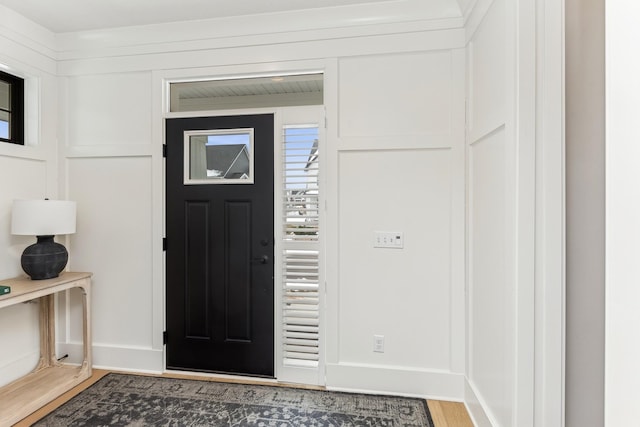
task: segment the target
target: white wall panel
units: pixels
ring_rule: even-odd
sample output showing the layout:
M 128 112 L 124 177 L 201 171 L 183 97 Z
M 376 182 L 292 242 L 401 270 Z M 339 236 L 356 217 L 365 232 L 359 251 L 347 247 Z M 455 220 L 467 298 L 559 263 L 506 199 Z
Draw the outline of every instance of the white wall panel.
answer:
M 447 134 L 451 131 L 452 83 L 451 51 L 437 51 L 405 54 L 347 58 L 340 61 L 340 125 L 339 132 L 341 137 L 375 136 L 379 137 L 392 135 L 398 138 L 404 135 L 412 135 L 429 133 L 438 134 Z
M 537 20 L 537 45 L 538 79 L 536 83 L 537 112 L 536 135 L 536 237 L 535 306 L 536 310 L 535 339 L 536 364 L 535 369 L 535 427 L 560 426 L 566 421 L 565 394 L 570 392 L 565 385 L 565 329 L 564 325 L 565 308 L 571 301 L 565 299 L 565 281 L 566 275 L 565 254 L 566 219 L 565 204 L 565 159 L 566 114 L 564 101 L 567 94 L 564 63 L 565 59 L 565 3 L 552 0 L 538 1 Z M 581 372 L 588 377 L 598 372 Z M 591 8 L 591 3 L 583 3 L 585 8 Z M 572 43 L 567 39 L 567 47 Z
M 14 236 L 10 234 L 12 203 L 14 199 L 44 198 L 46 191 L 46 162 L 40 161 L 0 156 L 0 182 L 4 183 L 0 195 L 0 246 L 2 253 L 0 257 L 0 278 L 5 279 L 24 274 L 20 266 L 20 258 L 24 249 L 36 241 L 35 237 L 27 236 Z M 7 326 L 0 329 L 0 379 L 0 385 L 5 384 L 34 368 L 39 356 L 39 339 L 38 304 L 22 304 L 0 310 L 0 325 Z
M 634 54 L 640 33 L 637 23 L 640 16 L 640 5 L 635 2 L 606 1 L 606 251 L 605 302 L 605 426 L 611 427 L 636 423 L 640 415 L 640 407 L 637 403 L 640 396 L 640 342 L 639 338 L 640 316 L 639 303 L 640 255 L 640 195 L 638 159 L 640 155 L 638 113 L 640 58 Z
M 504 426 L 509 426 L 512 394 L 511 386 L 513 365 L 512 308 L 514 285 L 508 274 L 508 240 L 511 232 L 507 228 L 508 220 L 506 210 L 509 199 L 507 189 L 505 132 L 503 127 L 470 147 L 469 160 L 469 212 L 469 275 L 470 279 L 469 300 L 469 375 L 470 381 L 493 413 L 494 419 Z
M 463 394 L 460 372 L 463 368 L 464 338 L 464 314 L 463 261 L 464 175 L 463 125 L 464 119 L 464 56 L 460 50 L 424 51 L 339 58 L 338 63 L 337 126 L 330 120 L 328 133 L 336 135 L 336 169 L 335 173 L 336 193 L 329 196 L 329 205 L 336 204 L 338 209 L 329 215 L 329 222 L 335 217 L 337 232 L 334 251 L 329 247 L 329 269 L 338 268 L 335 281 L 328 283 L 328 347 L 327 386 L 342 389 L 426 395 L 459 400 Z M 402 250 L 373 248 L 373 231 L 402 231 L 406 246 Z M 373 335 L 385 335 L 385 353 L 373 353 Z
M 20 257 L 25 247 L 36 242 L 35 237 L 23 236 L 15 236 L 10 234 L 11 226 L 11 212 L 13 200 L 18 199 L 44 198 L 47 194 L 46 188 L 47 166 L 44 161 L 0 156 L 0 180 L 3 184 L 0 194 L 0 246 L 4 254 L 0 258 L 0 270 L 2 279 L 13 277 L 23 272 L 20 266 Z
M 149 144 L 151 132 L 151 73 L 128 73 L 126 74 L 114 74 L 81 76 L 68 78 L 66 83 L 67 113 L 68 118 L 67 129 L 68 138 L 67 145 L 74 146 L 97 145 Z
M 78 271 L 90 271 L 94 273 L 93 312 L 94 317 L 93 340 L 96 345 L 120 347 L 152 348 L 152 305 L 151 190 L 151 159 L 147 157 L 117 158 L 76 158 L 68 160 L 67 173 L 70 198 L 77 201 L 77 233 L 70 239 L 71 269 Z M 82 337 L 78 322 L 73 322 L 69 325 L 70 335 L 67 342 L 76 342 Z M 72 297 L 71 312 L 78 309 L 79 303 Z M 103 365 L 118 367 L 118 365 L 103 361 Z M 160 369 L 156 366 L 146 369 Z
M 326 387 L 330 390 L 338 390 L 342 391 L 392 395 L 413 396 L 437 400 L 456 401 L 462 401 L 464 385 L 464 375 L 459 373 L 452 373 L 448 371 L 424 369 L 418 369 L 414 367 L 375 365 L 369 365 L 358 363 L 342 363 L 327 365 L 327 377 L 331 379 L 331 384 Z
M 470 140 L 474 141 L 499 127 L 505 122 L 506 106 L 506 42 L 504 0 L 495 0 L 468 45 L 468 69 L 469 115 L 467 121 L 470 136 Z
M 58 197 L 57 154 L 57 84 L 55 76 L 56 68 L 53 51 L 54 39 L 53 34 L 0 5 L 0 63 L 9 67 L 7 71 L 26 79 L 25 90 L 26 101 L 25 108 L 26 147 L 0 142 L 0 279 L 6 279 L 24 274 L 20 266 L 20 258 L 25 247 L 35 242 L 35 237 L 10 235 L 11 206 L 14 199 L 42 198 L 47 197 L 54 198 Z M 0 331 L 0 386 L 23 375 L 35 367 L 39 356 L 39 328 L 37 304 L 22 304 L 0 310 L 0 324 L 5 326 Z M 58 242 L 65 238 L 57 237 Z
M 467 50 L 468 132 L 467 136 L 468 170 L 468 243 L 467 247 L 468 265 L 468 347 L 467 351 L 468 379 L 466 395 L 472 415 L 480 426 L 534 426 L 535 313 L 535 250 L 536 202 L 535 198 L 536 138 L 536 36 L 535 3 L 528 1 L 493 0 L 482 2 L 482 8 L 470 18 L 473 25 Z
M 392 151 L 341 152 L 339 160 L 340 198 L 339 228 L 341 237 L 340 250 L 340 322 L 339 357 L 341 362 L 449 370 L 450 321 L 451 209 L 451 150 L 418 150 Z M 404 249 L 373 248 L 373 231 L 398 231 L 404 233 Z M 374 353 L 373 350 L 373 334 L 385 335 L 385 353 Z

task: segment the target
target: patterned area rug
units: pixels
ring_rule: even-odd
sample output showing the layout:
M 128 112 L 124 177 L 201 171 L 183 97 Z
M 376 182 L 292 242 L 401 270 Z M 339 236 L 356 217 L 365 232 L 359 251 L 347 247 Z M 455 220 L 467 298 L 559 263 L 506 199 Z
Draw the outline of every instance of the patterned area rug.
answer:
M 163 378 L 111 373 L 35 424 L 40 427 L 97 426 L 230 426 L 286 427 L 291 426 L 309 427 L 408 426 L 433 427 L 433 422 L 424 399 L 318 391 L 269 386 L 232 384 L 207 381 Z

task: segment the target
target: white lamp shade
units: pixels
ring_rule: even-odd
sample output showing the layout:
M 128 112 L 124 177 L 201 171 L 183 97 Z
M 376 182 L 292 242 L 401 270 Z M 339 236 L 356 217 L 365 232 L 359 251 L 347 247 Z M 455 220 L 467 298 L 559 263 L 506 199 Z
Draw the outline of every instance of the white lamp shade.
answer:
M 68 234 L 76 233 L 76 202 L 60 200 L 14 200 L 12 212 L 11 232 L 15 235 L 29 235 L 42 236 Z

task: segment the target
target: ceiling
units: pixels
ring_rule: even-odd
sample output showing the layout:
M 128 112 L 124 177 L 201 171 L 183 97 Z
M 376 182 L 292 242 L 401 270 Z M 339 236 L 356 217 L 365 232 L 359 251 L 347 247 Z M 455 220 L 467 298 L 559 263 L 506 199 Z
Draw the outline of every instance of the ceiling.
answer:
M 395 3 L 403 0 L 0 0 L 0 4 L 9 8 L 55 33 L 61 33 L 143 25 L 247 15 L 295 11 L 333 7 L 379 3 Z M 444 4 L 447 8 L 464 11 L 473 0 L 413 0 L 417 5 Z

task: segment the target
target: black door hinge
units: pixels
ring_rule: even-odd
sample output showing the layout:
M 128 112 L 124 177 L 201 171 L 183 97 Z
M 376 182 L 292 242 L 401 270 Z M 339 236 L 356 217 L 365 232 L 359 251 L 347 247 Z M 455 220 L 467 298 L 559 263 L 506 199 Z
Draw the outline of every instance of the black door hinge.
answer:
M 166 158 L 167 156 L 167 145 L 165 144 L 163 144 L 162 153 L 163 157 Z
M 163 331 L 163 345 L 166 345 L 168 340 L 168 335 L 167 331 Z
M 168 239 L 164 238 L 162 240 L 162 250 L 165 251 L 167 250 L 167 240 Z

